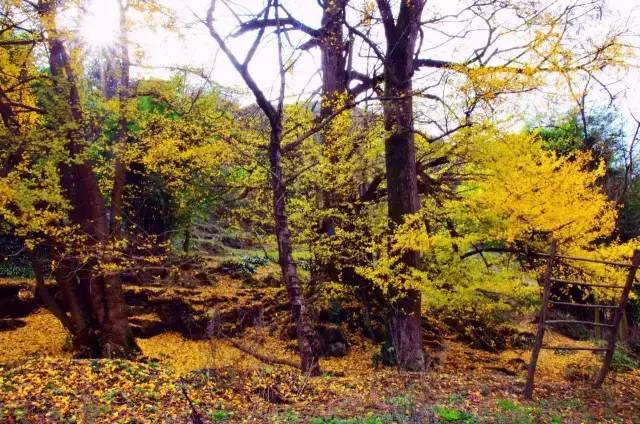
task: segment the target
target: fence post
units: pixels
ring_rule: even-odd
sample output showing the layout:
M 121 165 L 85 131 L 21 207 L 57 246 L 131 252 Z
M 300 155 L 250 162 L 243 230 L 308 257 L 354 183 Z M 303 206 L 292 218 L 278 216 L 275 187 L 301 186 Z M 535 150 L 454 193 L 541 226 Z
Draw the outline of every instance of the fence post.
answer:
M 618 307 L 614 315 L 612 326 L 609 330 L 607 341 L 607 350 L 601 367 L 594 381 L 593 386 L 595 388 L 599 388 L 604 381 L 609 370 L 610 364 L 612 360 L 615 349 L 617 336 L 617 331 L 624 312 L 626 303 L 634 281 L 636 272 L 640 263 L 640 250 L 634 250 L 631 266 L 628 273 L 626 283 L 623 290 Z

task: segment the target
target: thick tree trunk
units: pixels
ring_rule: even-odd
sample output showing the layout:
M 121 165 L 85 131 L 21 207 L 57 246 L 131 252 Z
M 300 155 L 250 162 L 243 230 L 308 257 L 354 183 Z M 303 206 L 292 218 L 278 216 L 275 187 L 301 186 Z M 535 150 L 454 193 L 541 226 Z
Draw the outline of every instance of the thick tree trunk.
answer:
M 271 181 L 273 194 L 275 227 L 279 256 L 279 262 L 287 292 L 293 320 L 297 329 L 297 335 L 301 359 L 301 366 L 303 371 L 313 375 L 319 375 L 319 343 L 305 304 L 304 297 L 293 257 L 291 236 L 286 209 L 286 193 L 281 164 L 281 140 L 282 128 L 280 123 L 274 123 L 272 129 L 269 150 Z
M 82 357 L 99 357 L 101 351 L 97 334 L 99 329 L 93 317 L 92 305 L 87 303 L 87 298 L 81 294 L 80 284 L 74 272 L 77 268 L 77 264 L 67 259 L 61 259 L 54 270 L 55 280 L 62 291 L 66 308 L 69 311 L 71 324 L 71 331 L 73 347 L 76 354 Z
M 42 0 L 39 5 L 39 12 L 47 33 L 47 42 L 49 50 L 49 64 L 54 83 L 54 88 L 60 99 L 59 119 L 64 123 L 74 122 L 77 126 L 67 131 L 67 150 L 71 161 L 60 165 L 62 187 L 72 207 L 70 214 L 71 221 L 79 227 L 87 237 L 82 254 L 92 255 L 93 250 L 103 248 L 109 241 L 109 231 L 105 206 L 91 162 L 87 158 L 79 162 L 78 157 L 84 154 L 86 148 L 83 131 L 83 119 L 75 73 L 71 65 L 64 45 L 55 26 L 56 19 L 55 2 Z M 55 272 L 56 279 L 63 288 L 76 331 L 74 335 L 75 343 L 88 349 L 91 356 L 126 356 L 138 350 L 130 331 L 120 275 L 100 275 L 96 269 L 96 260 L 90 257 L 83 266 L 63 256 Z
M 322 94 L 320 116 L 323 121 L 327 119 L 341 106 L 340 101 L 342 96 L 348 91 L 348 76 L 346 66 L 346 48 L 343 31 L 344 21 L 344 10 L 347 0 L 337 0 L 324 3 L 319 42 L 321 56 Z M 338 280 L 339 272 L 333 260 L 328 263 L 320 263 L 312 276 L 312 281 Z M 334 141 L 330 135 L 331 131 L 329 126 L 321 132 L 323 154 L 332 163 L 336 162 Z M 337 207 L 340 201 L 331 190 L 322 189 L 318 191 L 318 204 L 321 209 L 327 210 Z M 331 216 L 320 219 L 318 231 L 319 235 L 334 236 L 337 224 Z
M 346 46 L 344 40 L 343 30 L 344 20 L 344 9 L 347 0 L 335 0 L 326 2 L 323 11 L 322 25 L 320 42 L 322 74 L 322 91 L 323 97 L 321 107 L 321 116 L 323 119 L 328 117 L 335 111 L 335 99 L 347 92 L 348 78 L 346 66 Z
M 406 126 L 404 130 L 398 130 L 403 117 L 401 116 L 389 116 L 394 123 L 394 131 L 386 141 L 386 161 L 388 204 L 388 214 L 392 224 L 400 224 L 405 214 L 418 212 L 420 205 L 415 167 L 414 135 Z M 421 334 L 421 293 L 417 290 L 397 290 L 392 294 L 392 298 L 389 320 L 389 329 L 395 352 L 397 363 L 401 368 L 409 370 L 423 370 L 425 365 Z M 410 251 L 404 254 L 403 263 L 411 267 L 418 267 L 421 263 L 417 252 Z M 410 110 L 410 106 L 405 105 L 391 111 L 390 115 L 399 110 L 404 111 Z M 387 96 L 393 96 L 387 89 Z
M 104 336 L 102 342 L 102 356 L 128 356 L 138 352 L 139 350 L 130 328 L 128 320 L 128 312 L 123 289 L 121 276 L 118 274 L 104 276 L 105 291 L 106 317 L 103 327 Z
M 414 68 L 413 62 L 416 39 L 419 31 L 419 21 L 425 0 L 408 0 L 401 3 L 397 18 L 394 22 L 389 2 L 385 0 L 378 0 L 378 4 L 384 24 L 387 43 L 384 77 L 385 84 L 383 108 L 386 129 L 390 134 L 385 142 L 388 203 L 388 215 L 392 225 L 397 225 L 403 222 L 404 216 L 418 211 L 420 207 L 417 181 L 413 124 L 412 80 Z M 409 370 L 423 370 L 425 364 L 421 333 L 421 293 L 417 290 L 408 290 L 400 289 L 393 292 L 389 320 L 389 328 L 398 364 L 401 368 Z M 403 263 L 410 267 L 419 267 L 419 256 L 417 252 L 405 252 Z

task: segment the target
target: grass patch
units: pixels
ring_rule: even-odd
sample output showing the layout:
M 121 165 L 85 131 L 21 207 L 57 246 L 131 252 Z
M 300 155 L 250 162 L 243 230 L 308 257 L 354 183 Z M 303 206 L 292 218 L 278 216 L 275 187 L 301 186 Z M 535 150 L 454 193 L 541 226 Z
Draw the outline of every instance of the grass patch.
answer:
M 433 410 L 439 419 L 444 422 L 467 423 L 477 423 L 476 419 L 473 414 L 455 408 L 442 406 L 435 406 Z

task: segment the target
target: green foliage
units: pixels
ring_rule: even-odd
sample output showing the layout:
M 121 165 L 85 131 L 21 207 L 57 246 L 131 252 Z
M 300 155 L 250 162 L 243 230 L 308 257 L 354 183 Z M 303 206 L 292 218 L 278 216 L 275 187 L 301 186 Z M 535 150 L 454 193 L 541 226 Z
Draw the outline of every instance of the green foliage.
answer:
M 552 127 L 545 127 L 537 129 L 538 133 L 542 140 L 544 148 L 562 155 L 568 155 L 577 151 L 582 147 L 583 132 L 576 116 L 574 116 Z
M 445 422 L 471 423 L 475 423 L 476 421 L 475 417 L 470 413 L 449 407 L 443 406 L 435 406 L 433 409 L 439 419 Z
M 23 264 L 8 260 L 3 260 L 5 261 L 0 261 L 0 277 L 19 278 L 33 278 L 34 276 L 33 270 L 30 265 Z
M 517 405 L 510 399 L 497 399 L 496 404 L 501 410 L 506 411 L 513 411 L 517 409 Z
M 210 419 L 215 423 L 220 423 L 228 421 L 231 417 L 231 416 L 228 411 L 221 410 L 217 410 L 215 411 L 211 411 L 207 414 L 209 418 Z
M 231 258 L 223 261 L 220 266 L 220 270 L 223 272 L 238 278 L 245 278 L 249 277 L 256 272 L 259 267 L 264 266 L 270 263 L 269 259 L 262 256 L 254 256 L 244 255 L 239 258 Z
M 604 160 L 608 167 L 620 166 L 621 155 L 624 150 L 624 133 L 621 115 L 615 108 L 601 108 L 585 112 L 584 117 L 577 111 L 559 119 L 554 125 L 535 129 L 542 140 L 544 148 L 564 156 L 571 155 L 581 150 L 592 152 L 596 161 Z
M 539 408 L 532 406 L 521 405 L 515 401 L 508 399 L 499 399 L 495 402 L 498 409 L 494 414 L 491 421 L 496 424 L 533 424 L 537 422 L 540 415 L 540 412 Z
M 614 353 L 610 367 L 612 371 L 619 372 L 630 372 L 636 369 L 640 368 L 640 362 L 637 357 L 635 357 L 624 349 L 623 346 L 618 345 Z

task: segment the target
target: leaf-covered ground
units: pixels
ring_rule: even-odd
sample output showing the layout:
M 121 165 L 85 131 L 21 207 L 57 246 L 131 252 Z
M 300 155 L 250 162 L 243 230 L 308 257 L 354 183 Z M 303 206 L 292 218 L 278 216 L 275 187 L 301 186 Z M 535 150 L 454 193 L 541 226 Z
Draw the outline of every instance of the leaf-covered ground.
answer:
M 393 368 L 375 368 L 371 357 L 376 348 L 366 341 L 353 337 L 347 357 L 322 360 L 325 376 L 309 378 L 289 366 L 265 364 L 233 347 L 228 341 L 190 341 L 175 333 L 166 333 L 138 341 L 147 359 L 138 362 L 115 360 L 75 360 L 65 351 L 66 335 L 56 320 L 43 309 L 25 318 L 25 326 L 0 333 L 0 422 L 94 422 L 127 423 L 192 422 L 194 413 L 188 400 L 205 422 L 305 423 L 427 423 L 431 422 L 544 423 L 640 423 L 640 402 L 638 398 L 640 371 L 612 374 L 602 390 L 590 389 L 589 379 L 600 361 L 589 352 L 565 354 L 544 350 L 540 360 L 535 401 L 520 401 L 528 351 L 508 351 L 498 354 L 473 349 L 453 339 L 446 339 L 445 350 L 436 354 L 430 371 L 426 373 L 400 373 Z M 264 330 L 253 328 L 246 331 L 240 341 L 250 349 L 277 357 L 295 359 L 287 344 Z M 552 342 L 576 343 L 554 334 Z

